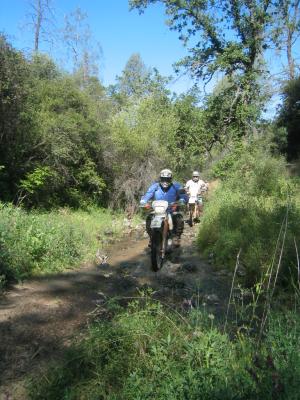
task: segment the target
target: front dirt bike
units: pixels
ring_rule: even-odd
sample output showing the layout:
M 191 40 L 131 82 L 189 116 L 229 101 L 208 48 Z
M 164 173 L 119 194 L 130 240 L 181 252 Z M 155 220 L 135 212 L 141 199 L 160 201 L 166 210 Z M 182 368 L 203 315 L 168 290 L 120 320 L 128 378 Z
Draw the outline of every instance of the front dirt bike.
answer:
M 157 271 L 162 268 L 165 258 L 167 251 L 168 243 L 171 238 L 171 232 L 173 228 L 173 223 L 171 214 L 167 212 L 169 205 L 167 201 L 161 200 L 157 200 L 152 202 L 152 212 L 153 216 L 150 227 L 151 229 L 151 267 L 153 271 Z
M 152 214 L 150 225 L 151 246 L 151 269 L 156 272 L 161 269 L 165 260 L 167 253 L 171 252 L 173 244 L 172 238 L 173 234 L 173 221 L 170 209 L 171 209 L 173 215 L 177 214 L 181 215 L 180 208 L 183 205 L 179 202 L 175 202 L 170 204 L 166 201 L 162 200 L 156 200 L 151 203 L 153 204 L 148 203 L 140 207 Z

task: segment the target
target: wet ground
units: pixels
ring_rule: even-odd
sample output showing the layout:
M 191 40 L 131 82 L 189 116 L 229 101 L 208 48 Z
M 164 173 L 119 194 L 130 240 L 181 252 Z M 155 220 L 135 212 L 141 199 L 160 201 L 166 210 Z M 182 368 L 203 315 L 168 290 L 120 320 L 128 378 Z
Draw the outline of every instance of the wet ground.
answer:
M 0 301 L 0 400 L 26 400 L 26 391 L 23 384 L 24 378 L 36 372 L 40 372 L 51 359 L 57 359 L 74 337 L 79 334 L 94 317 L 101 318 L 101 312 L 105 312 L 101 306 L 108 298 L 127 299 L 138 295 L 140 291 L 150 288 L 154 291 L 154 296 L 170 306 L 178 308 L 185 312 L 194 307 L 204 307 L 216 315 L 223 316 L 226 308 L 229 293 L 230 277 L 227 273 L 215 271 L 211 265 L 203 259 L 195 244 L 196 227 L 191 228 L 186 224 L 181 249 L 175 249 L 159 272 L 152 272 L 150 266 L 150 255 L 147 246 L 147 239 L 139 239 L 144 233 L 133 231 L 131 236 L 112 246 L 106 253 L 99 251 L 96 264 L 83 266 L 79 269 L 49 276 L 43 276 L 12 287 Z

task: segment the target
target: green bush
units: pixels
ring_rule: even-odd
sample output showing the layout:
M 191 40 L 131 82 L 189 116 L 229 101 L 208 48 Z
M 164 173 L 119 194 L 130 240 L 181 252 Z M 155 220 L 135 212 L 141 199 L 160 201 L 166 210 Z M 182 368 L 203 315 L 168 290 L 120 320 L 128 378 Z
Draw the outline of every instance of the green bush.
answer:
M 122 233 L 121 215 L 112 215 L 110 211 L 101 209 L 92 209 L 88 212 L 72 211 L 64 209 L 47 213 L 35 212 L 27 212 L 22 209 L 8 205 L 0 205 L 0 275 L 2 280 L 19 280 L 37 273 L 47 273 L 57 271 L 77 265 L 81 262 L 95 255 L 96 249 L 100 246 L 99 238 L 103 237 L 103 230 L 109 227 L 117 235 Z
M 297 272 L 297 263 L 295 245 L 300 240 L 298 225 L 300 215 L 299 186 L 287 176 L 283 160 L 269 156 L 261 150 L 247 148 L 227 173 L 227 177 L 215 192 L 213 197 L 206 207 L 198 237 L 198 246 L 208 254 L 212 253 L 218 264 L 227 265 L 233 269 L 237 254 L 241 248 L 240 260 L 246 269 L 249 283 L 253 283 L 264 274 L 272 261 L 274 255 L 277 263 L 283 240 L 285 236 L 281 277 L 286 281 L 290 280 L 291 276 Z M 284 223 L 287 216 L 287 224 Z M 286 236 L 284 234 L 286 226 Z
M 291 319 L 281 316 L 271 321 L 266 339 L 258 354 L 253 340 L 241 335 L 233 340 L 212 324 L 212 316 L 203 314 L 200 310 L 195 310 L 187 317 L 183 317 L 177 313 L 164 310 L 160 304 L 145 300 L 131 303 L 128 310 L 117 313 L 112 320 L 97 323 L 90 327 L 86 337 L 72 346 L 67 352 L 64 362 L 59 366 L 53 365 L 39 378 L 35 378 L 30 387 L 32 399 L 59 400 L 57 399 L 106 400 L 142 400 L 146 399 L 165 400 L 231 399 L 248 400 L 260 398 L 269 399 L 296 399 L 298 394 L 300 352 L 292 353 L 295 344 L 299 349 L 299 339 L 296 335 L 300 326 L 299 318 Z M 290 344 L 284 336 L 293 329 L 293 339 Z

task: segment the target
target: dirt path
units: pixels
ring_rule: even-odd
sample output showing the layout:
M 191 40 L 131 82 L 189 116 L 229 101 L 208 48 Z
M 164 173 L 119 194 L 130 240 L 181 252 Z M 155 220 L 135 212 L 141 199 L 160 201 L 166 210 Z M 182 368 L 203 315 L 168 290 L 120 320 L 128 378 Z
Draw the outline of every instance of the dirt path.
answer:
M 197 250 L 194 242 L 196 229 L 186 226 L 181 249 L 174 252 L 161 271 L 155 273 L 151 271 L 146 239 L 140 240 L 130 238 L 111 247 L 108 252 L 108 264 L 86 266 L 79 269 L 55 275 L 42 277 L 14 286 L 0 301 L 0 400 L 26 400 L 26 392 L 23 383 L 25 377 L 42 369 L 51 359 L 59 357 L 75 335 L 80 332 L 99 310 L 98 306 L 104 298 L 136 296 L 141 288 L 152 287 L 156 297 L 172 305 L 184 308 L 194 307 L 196 303 L 216 314 L 223 314 L 229 291 L 229 276 L 213 270 L 211 266 L 203 260 Z

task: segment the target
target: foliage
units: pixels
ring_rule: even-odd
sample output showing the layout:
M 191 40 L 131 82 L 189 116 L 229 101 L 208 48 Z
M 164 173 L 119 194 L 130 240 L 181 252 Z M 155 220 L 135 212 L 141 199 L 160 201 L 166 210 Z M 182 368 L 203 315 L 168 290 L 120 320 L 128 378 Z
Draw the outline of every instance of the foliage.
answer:
M 70 79 L 61 78 L 50 82 L 39 81 L 36 88 L 38 93 L 33 100 L 38 108 L 35 112 L 39 126 L 40 144 L 38 158 L 35 163 L 47 166 L 56 178 L 46 189 L 56 193 L 56 202 L 60 205 L 69 204 L 73 206 L 82 206 L 86 203 L 92 202 L 103 203 L 102 193 L 105 188 L 105 183 L 102 177 L 101 148 L 100 140 L 103 129 L 101 125 L 95 118 L 89 106 L 89 99 L 79 91 Z
M 168 100 L 164 98 L 149 97 L 141 101 L 138 105 L 134 104 L 127 107 L 113 117 L 111 123 L 111 151 L 109 155 L 109 159 L 110 163 L 113 167 L 115 177 L 114 188 L 112 194 L 113 204 L 120 206 L 134 207 L 136 200 L 151 182 L 157 177 L 158 171 L 166 165 L 173 166 L 169 148 L 172 148 L 174 144 L 174 134 L 178 123 L 176 117 Z
M 282 397 L 288 399 L 297 399 L 296 391 L 299 386 L 300 367 L 299 356 L 295 353 L 295 349 L 300 349 L 300 324 L 299 315 L 293 312 L 289 311 L 284 313 L 286 315 L 274 314 L 270 320 L 266 336 L 266 348 L 273 360 L 274 370 L 282 371 L 280 379 L 282 387 L 280 388 L 283 392 Z M 290 379 L 293 375 L 296 379 Z M 287 385 L 283 385 L 285 381 Z
M 298 79 L 291 80 L 285 85 L 283 92 L 283 104 L 280 110 L 278 119 L 277 124 L 282 127 L 285 127 L 287 131 L 287 155 L 290 160 L 296 159 L 300 157 L 300 141 L 299 137 L 300 115 L 300 77 L 296 78 Z
M 179 38 L 188 48 L 189 55 L 177 63 L 177 69 L 183 67 L 194 77 L 209 82 L 216 73 L 221 73 L 222 78 L 227 81 L 227 87 L 223 87 L 221 93 L 215 94 L 209 98 L 208 119 L 205 129 L 209 131 L 211 135 L 210 145 L 219 142 L 223 143 L 229 135 L 229 141 L 233 133 L 239 136 L 245 136 L 253 129 L 269 95 L 263 91 L 262 78 L 269 77 L 264 65 L 264 53 L 275 44 L 285 46 L 287 36 L 291 45 L 288 53 L 289 63 L 292 56 L 292 46 L 299 29 L 297 18 L 298 2 L 284 1 L 274 2 L 257 0 L 252 2 L 241 0 L 237 1 L 229 0 L 224 1 L 198 0 L 191 1 L 155 0 L 130 0 L 131 9 L 138 9 L 141 14 L 150 4 L 162 3 L 168 18 L 167 23 L 171 30 L 178 32 Z M 287 26 L 282 27 L 283 19 L 277 18 L 283 14 Z
M 108 173 L 103 165 L 102 150 L 102 137 L 106 134 L 108 116 L 107 112 L 108 102 L 104 100 L 105 94 L 98 83 L 91 79 L 87 82 L 86 91 L 79 88 L 76 80 L 60 72 L 51 60 L 46 57 L 37 54 L 28 62 L 10 47 L 2 37 L 2 58 L 0 80 L 2 86 L 0 102 L 2 109 L 1 117 L 1 148 L 0 152 L 2 168 L 0 175 L 1 199 L 7 201 L 22 202 L 31 207 L 49 207 L 69 205 L 75 207 L 86 207 L 91 204 L 103 205 L 106 201 L 106 181 Z M 98 99 L 95 106 L 95 94 Z
M 2 200 L 12 200 L 16 194 L 18 181 L 27 170 L 26 160 L 28 160 L 31 149 L 34 143 L 35 127 L 35 123 L 29 113 L 28 115 L 27 99 L 29 95 L 28 81 L 29 71 L 29 67 L 21 53 L 13 49 L 7 42 L 4 36 L 0 36 L 0 158 L 1 162 L 0 181 L 0 191 Z
M 300 239 L 297 226 L 300 215 L 299 198 L 299 191 L 296 185 L 287 176 L 283 161 L 266 155 L 265 149 L 246 146 L 243 152 L 236 153 L 237 157 L 233 156 L 231 169 L 227 171 L 225 180 L 215 193 L 212 199 L 206 208 L 199 234 L 198 241 L 200 248 L 208 254 L 212 252 L 217 263 L 234 267 L 239 250 L 241 249 L 240 261 L 246 270 L 248 283 L 253 283 L 264 277 L 271 264 L 273 258 L 278 262 L 282 246 L 284 250 L 281 262 L 281 281 L 291 284 L 291 277 L 295 277 L 297 273 L 297 265 L 294 239 L 298 244 Z
M 220 3 L 212 1 L 176 1 L 168 0 L 163 2 L 165 6 L 170 28 L 178 32 L 181 40 L 186 43 L 191 42 L 193 47 L 189 48 L 191 55 L 182 61 L 196 76 L 210 76 L 219 69 L 227 74 L 237 71 L 251 72 L 258 67 L 257 62 L 263 48 L 268 45 L 266 32 L 271 20 L 271 4 L 267 2 L 257 1 L 250 3 L 246 1 L 224 1 Z M 150 4 L 159 0 L 130 0 L 131 8 L 137 8 L 142 12 Z M 227 29 L 229 25 L 231 30 Z
M 168 83 L 170 78 L 165 78 L 160 75 L 157 69 L 146 67 L 139 53 L 134 53 L 129 58 L 121 75 L 116 77 L 117 84 L 109 86 L 109 90 L 114 100 L 119 106 L 123 107 L 130 103 L 137 103 L 142 99 L 155 96 L 156 97 L 167 96 L 169 93 L 165 86 Z
M 254 79 L 249 79 L 244 76 L 236 76 L 233 78 L 224 78 L 214 89 L 211 95 L 206 98 L 204 112 L 205 117 L 204 122 L 205 130 L 209 131 L 209 136 L 205 143 L 209 152 L 217 142 L 224 147 L 231 141 L 235 141 L 248 135 L 251 130 L 255 131 L 257 124 L 263 105 L 266 100 L 266 95 L 263 91 L 260 84 Z
M 46 374 L 32 382 L 30 395 L 32 399 L 121 399 L 127 400 L 150 399 L 198 399 L 201 393 L 201 399 L 241 399 L 253 400 L 257 398 L 291 400 L 298 397 L 299 352 L 293 350 L 299 347 L 299 319 L 293 313 L 293 319 L 280 315 L 270 323 L 266 339 L 258 355 L 255 351 L 255 342 L 248 337 L 241 335 L 232 340 L 217 327 L 212 324 L 210 316 L 205 315 L 198 309 L 184 317 L 175 312 L 163 310 L 162 304 L 143 299 L 131 303 L 127 311 L 118 311 L 112 320 L 93 323 L 85 338 L 77 342 L 68 350 L 64 362 L 59 366 L 49 368 Z M 291 344 L 284 336 L 288 334 L 291 339 Z
M 65 209 L 48 213 L 32 212 L 28 213 L 20 208 L 1 204 L 0 209 L 0 275 L 4 281 L 21 280 L 34 274 L 54 272 L 79 265 L 84 260 L 93 258 L 104 237 L 104 229 L 113 226 L 114 235 L 119 235 L 122 230 L 121 218 L 117 215 L 114 216 L 106 210 L 92 209 L 88 212 L 75 212 Z
M 220 178 L 224 179 L 228 176 L 228 172 L 233 169 L 234 165 L 239 159 L 243 152 L 244 148 L 242 141 L 231 141 L 223 151 L 223 154 L 221 154 L 212 167 L 211 172 L 214 178 Z
M 117 83 L 114 89 L 114 91 L 119 93 L 126 98 L 132 98 L 136 100 L 150 96 L 157 95 L 166 94 L 165 84 L 169 81 L 161 76 L 156 69 L 147 68 L 140 56 L 141 55 L 137 53 L 131 55 L 126 64 L 121 76 L 117 76 Z
M 179 102 L 174 105 L 168 97 L 166 86 L 168 79 L 160 76 L 158 71 L 146 68 L 139 55 L 133 55 L 128 62 L 113 92 L 108 95 L 96 77 L 86 76 L 82 85 L 82 77 L 77 71 L 72 75 L 61 72 L 48 57 L 36 53 L 31 59 L 27 60 L 9 46 L 4 37 L 1 42 L 3 47 L 0 81 L 3 88 L 1 102 L 3 123 L 1 125 L 2 132 L 0 137 L 1 143 L 0 195 L 2 200 L 14 202 L 28 207 L 49 209 L 62 206 L 81 207 L 88 207 L 92 204 L 103 206 L 109 203 L 116 207 L 125 207 L 133 210 L 141 193 L 162 167 L 168 166 L 179 171 L 178 158 L 183 159 L 182 154 L 198 153 L 195 143 L 178 153 L 176 137 L 189 123 L 189 131 L 200 143 L 201 121 L 198 117 L 201 113 L 194 102 L 190 102 L 188 115 L 194 118 L 188 123 L 184 110 L 185 106 Z
M 178 126 L 176 130 L 174 139 L 175 143 L 171 142 L 169 148 L 170 152 L 176 160 L 176 164 L 174 166 L 175 171 L 182 175 L 186 174 L 190 174 L 192 169 L 200 169 L 203 165 L 207 157 L 206 145 L 209 141 L 210 136 L 210 132 L 205 129 L 204 121 L 205 117 L 203 110 L 198 104 L 197 91 L 193 90 L 186 94 L 182 94 L 176 98 L 173 105 L 175 114 L 178 121 Z

